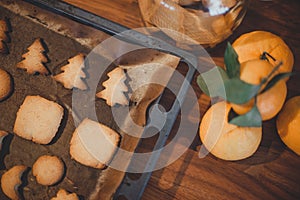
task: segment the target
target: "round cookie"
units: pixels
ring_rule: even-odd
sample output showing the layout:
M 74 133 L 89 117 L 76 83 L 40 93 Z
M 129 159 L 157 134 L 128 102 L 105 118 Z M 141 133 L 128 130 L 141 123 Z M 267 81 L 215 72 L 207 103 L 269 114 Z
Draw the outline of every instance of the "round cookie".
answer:
M 62 178 L 64 174 L 64 164 L 62 160 L 55 156 L 44 155 L 44 156 L 39 157 L 34 164 L 32 170 L 33 174 L 36 178 L 36 179 L 39 184 L 48 186 L 53 185 L 59 182 Z
M 4 70 L 0 69 L 0 101 L 2 101 L 6 99 L 10 94 L 12 90 L 12 79 L 8 72 L 7 72 Z

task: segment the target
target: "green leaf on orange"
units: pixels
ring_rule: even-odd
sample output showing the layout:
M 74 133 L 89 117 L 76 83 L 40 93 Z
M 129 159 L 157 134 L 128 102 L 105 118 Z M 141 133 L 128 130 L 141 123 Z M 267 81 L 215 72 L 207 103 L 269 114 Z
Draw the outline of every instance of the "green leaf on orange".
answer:
M 223 87 L 219 88 L 218 92 L 219 96 L 228 101 L 232 103 L 239 104 L 243 104 L 247 102 L 251 99 L 257 95 L 261 87 L 261 85 L 253 85 L 245 82 L 238 78 L 233 78 L 224 81 L 225 93 L 223 91 Z
M 224 56 L 224 60 L 226 68 L 226 71 L 229 78 L 236 78 L 240 76 L 240 64 L 238 60 L 238 56 L 236 52 L 233 48 L 229 42 L 227 44 L 227 48 L 226 48 Z
M 270 89 L 271 88 L 279 81 L 287 77 L 289 77 L 293 75 L 293 73 L 291 72 L 287 72 L 289 73 L 281 73 L 276 75 L 268 82 L 266 86 L 261 93 L 263 93 Z
M 223 86 L 225 80 L 228 80 L 228 77 L 225 71 L 225 70 L 220 67 L 217 66 L 208 71 L 200 74 L 197 78 L 197 83 L 202 91 L 207 95 L 211 97 L 215 97 L 219 96 L 218 91 L 219 93 L 219 88 Z
M 230 120 L 229 123 L 232 124 L 242 127 L 261 127 L 262 125 L 262 118 L 260 113 L 256 105 L 256 103 L 251 110 L 245 114 L 244 115 L 240 115 Z

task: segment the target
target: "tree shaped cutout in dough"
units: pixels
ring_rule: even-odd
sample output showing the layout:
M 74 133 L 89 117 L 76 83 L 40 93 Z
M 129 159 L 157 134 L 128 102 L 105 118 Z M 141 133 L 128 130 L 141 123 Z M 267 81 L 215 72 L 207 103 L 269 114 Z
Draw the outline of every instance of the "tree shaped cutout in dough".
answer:
M 10 32 L 7 20 L 0 20 L 0 53 L 7 54 L 9 51 L 7 45 L 8 42 L 10 42 L 10 37 L 9 39 L 8 34 L 9 30 Z
M 64 87 L 68 89 L 77 88 L 82 90 L 86 90 L 87 86 L 84 80 L 86 77 L 86 73 L 82 70 L 86 67 L 84 62 L 85 56 L 81 53 L 69 59 L 68 60 L 68 64 L 62 67 L 61 68 L 62 73 L 59 74 L 53 77 L 55 80 L 63 84 Z
M 129 91 L 128 90 L 128 89 L 124 82 L 126 80 L 126 76 L 124 71 L 122 68 L 118 67 L 113 70 L 107 74 L 109 78 L 109 79 L 101 84 L 106 88 L 95 95 L 98 96 L 96 97 L 106 100 L 106 102 L 109 106 L 113 106 L 117 104 L 124 105 L 128 105 L 129 103 L 128 99 L 127 98 L 124 93 Z
M 33 43 L 32 45 L 27 48 L 28 50 L 28 52 L 22 55 L 23 60 L 17 64 L 17 67 L 21 69 L 25 69 L 26 70 L 28 74 L 34 74 L 38 73 L 44 75 L 48 75 L 49 73 L 48 69 L 46 68 L 44 64 L 48 62 L 48 58 L 45 55 L 45 49 L 42 43 L 40 38 L 37 38 Z

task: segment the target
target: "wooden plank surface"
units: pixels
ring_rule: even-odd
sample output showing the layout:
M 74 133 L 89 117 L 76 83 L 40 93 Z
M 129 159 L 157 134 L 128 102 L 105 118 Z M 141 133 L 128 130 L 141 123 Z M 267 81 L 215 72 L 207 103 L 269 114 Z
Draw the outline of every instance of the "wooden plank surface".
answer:
M 169 166 L 161 170 L 154 172 L 144 194 L 143 199 L 147 200 L 166 199 L 296 199 L 300 199 L 300 157 L 291 151 L 282 143 L 277 134 L 275 124 L 275 118 L 263 123 L 263 139 L 257 152 L 251 157 L 242 161 L 232 162 L 226 162 L 209 155 L 202 159 L 198 158 L 198 152 L 193 148 L 189 149 L 181 158 Z M 263 30 L 270 31 L 282 37 L 293 51 L 295 59 L 294 71 L 296 74 L 288 82 L 288 99 L 296 95 L 300 95 L 300 79 L 299 75 L 300 71 L 300 11 L 300 2 L 297 0 L 280 0 L 266 1 L 252 0 L 246 16 L 241 25 L 227 41 L 233 42 L 239 36 L 244 33 L 255 30 Z M 96 0 L 92 1 L 64 0 L 67 2 L 131 28 L 139 27 L 143 25 L 136 1 L 130 0 Z M 222 64 L 222 59 L 226 42 L 223 42 L 213 49 L 209 50 L 211 55 L 218 64 Z M 193 86 L 197 92 L 201 106 L 202 115 L 209 105 L 207 97 L 203 96 L 194 81 Z M 197 138 L 196 138 L 194 147 L 201 144 Z
M 87 1 L 75 0 L 63 0 L 66 2 L 76 6 L 84 9 L 88 11 L 96 14 L 103 17 L 115 22 L 119 23 L 130 28 L 136 28 L 141 27 L 144 25 L 143 24 L 138 6 L 137 1 L 133 0 L 97 0 L 93 1 L 91 0 Z

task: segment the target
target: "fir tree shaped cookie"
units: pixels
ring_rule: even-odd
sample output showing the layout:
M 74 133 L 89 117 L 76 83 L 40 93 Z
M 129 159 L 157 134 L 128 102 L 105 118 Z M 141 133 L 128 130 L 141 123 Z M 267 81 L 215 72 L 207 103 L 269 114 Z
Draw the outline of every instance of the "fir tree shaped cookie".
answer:
M 44 64 L 48 62 L 48 58 L 45 55 L 45 49 L 42 43 L 40 38 L 37 38 L 33 43 L 32 45 L 28 47 L 28 52 L 22 55 L 23 60 L 17 64 L 17 67 L 26 70 L 28 74 L 34 74 L 38 73 L 44 75 L 48 75 L 49 73 L 48 69 L 46 68 Z
M 101 84 L 106 88 L 95 95 L 99 98 L 105 99 L 107 104 L 110 106 L 113 106 L 117 104 L 124 105 L 128 105 L 129 103 L 127 98 L 124 93 L 124 92 L 128 92 L 128 89 L 124 82 L 126 78 L 125 73 L 123 69 L 119 67 L 118 67 L 113 70 L 107 74 L 109 78 L 109 79 Z
M 81 53 L 69 59 L 68 60 L 68 64 L 62 67 L 61 68 L 62 73 L 59 74 L 53 77 L 55 80 L 63 84 L 64 87 L 68 89 L 77 88 L 82 90 L 86 90 L 87 86 L 84 80 L 86 77 L 86 73 L 82 70 L 86 67 L 84 62 L 85 56 Z
M 9 27 L 7 20 L 7 19 L 3 20 L 0 20 L 0 53 L 2 53 L 7 54 L 9 51 L 7 45 L 8 42 L 10 42 L 10 38 L 8 37 Z

